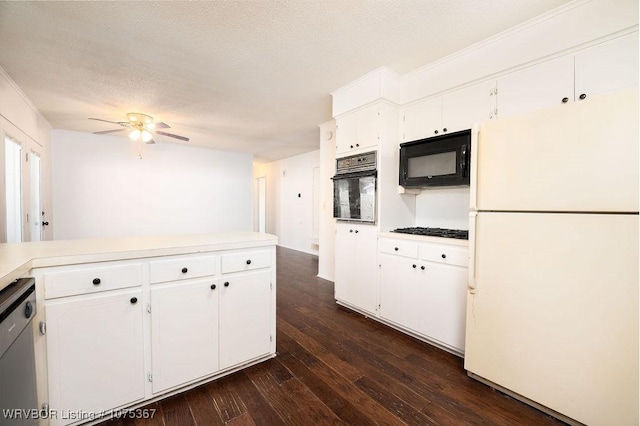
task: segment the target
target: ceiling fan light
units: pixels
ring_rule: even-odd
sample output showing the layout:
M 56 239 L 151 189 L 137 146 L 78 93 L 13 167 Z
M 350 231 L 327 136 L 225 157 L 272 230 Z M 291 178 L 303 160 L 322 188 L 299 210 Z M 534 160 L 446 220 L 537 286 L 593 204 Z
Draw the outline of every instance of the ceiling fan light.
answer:
M 143 130 L 141 133 L 141 137 L 143 142 L 145 143 L 149 142 L 152 138 L 152 134 L 146 130 Z
M 154 130 L 156 127 L 155 123 L 151 122 L 146 124 L 145 123 L 145 128 L 148 130 Z
M 140 130 L 136 129 L 129 134 L 129 138 L 133 141 L 135 141 L 139 138 L 141 134 Z

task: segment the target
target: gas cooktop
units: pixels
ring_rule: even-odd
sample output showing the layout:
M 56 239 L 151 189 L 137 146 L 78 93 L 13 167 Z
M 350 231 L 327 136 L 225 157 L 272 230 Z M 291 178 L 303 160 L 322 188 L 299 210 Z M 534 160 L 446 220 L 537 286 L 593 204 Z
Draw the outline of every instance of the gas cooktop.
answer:
M 429 236 L 434 236 L 447 238 L 464 239 L 468 239 L 468 230 L 458 230 L 439 228 L 417 227 L 411 227 L 409 228 L 399 228 L 392 231 L 392 232 L 416 235 Z

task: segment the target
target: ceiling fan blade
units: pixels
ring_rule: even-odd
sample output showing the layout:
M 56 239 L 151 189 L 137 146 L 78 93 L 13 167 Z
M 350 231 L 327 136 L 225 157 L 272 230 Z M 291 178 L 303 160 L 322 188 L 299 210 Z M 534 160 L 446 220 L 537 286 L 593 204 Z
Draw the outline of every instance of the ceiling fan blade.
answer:
M 170 137 L 178 139 L 184 141 L 189 141 L 189 138 L 182 136 L 177 135 L 161 131 L 155 131 L 156 134 L 160 134 L 161 135 Z
M 128 130 L 125 128 L 119 128 L 121 129 L 117 129 L 101 131 L 93 132 L 93 134 L 106 134 L 123 131 Z
M 112 121 L 96 118 L 88 118 L 91 120 L 106 122 L 116 124 L 121 124 L 119 125 L 126 124 L 126 122 L 120 122 Z
M 152 139 L 151 139 L 148 141 L 144 143 L 148 144 L 155 144 L 156 142 Z
M 156 123 L 155 124 L 155 128 L 158 129 L 170 128 L 170 126 L 163 122 L 158 122 Z

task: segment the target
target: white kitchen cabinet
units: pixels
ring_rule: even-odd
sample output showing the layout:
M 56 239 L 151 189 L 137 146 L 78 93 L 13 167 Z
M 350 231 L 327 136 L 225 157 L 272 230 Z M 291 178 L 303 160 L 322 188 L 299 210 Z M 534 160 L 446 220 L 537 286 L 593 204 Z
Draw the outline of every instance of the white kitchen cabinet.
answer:
M 638 85 L 638 33 L 634 32 L 603 43 L 598 44 L 572 54 L 561 56 L 515 72 L 507 74 L 498 78 L 497 109 L 499 118 L 502 118 L 565 103 L 576 102 L 599 95 Z
M 575 53 L 575 97 L 576 101 L 638 85 L 639 68 L 638 63 L 638 33 L 634 32 L 607 42 L 596 45 Z
M 477 122 L 488 120 L 491 114 L 491 93 L 494 83 L 493 81 L 486 81 L 411 105 L 403 109 L 402 136 L 402 142 L 407 142 L 454 132 L 471 128 Z
M 464 352 L 467 277 L 466 258 L 467 248 L 448 244 L 408 242 L 406 240 L 381 238 L 379 259 L 380 267 L 380 293 L 379 310 L 380 318 L 450 351 L 460 354 Z
M 225 275 L 221 278 L 219 327 L 220 333 L 220 368 L 225 369 L 270 353 L 274 336 L 271 334 L 273 321 L 273 311 L 275 307 L 272 303 L 273 292 L 272 275 L 270 270 Z
M 52 410 L 81 410 L 86 413 L 94 413 L 139 401 L 145 398 L 145 388 L 142 290 L 138 289 L 120 290 L 53 300 L 46 304 L 47 331 L 46 336 L 48 365 L 49 405 Z M 70 424 L 75 419 L 66 419 L 61 415 L 50 420 L 52 425 Z
M 336 119 L 336 155 L 339 156 L 366 151 L 375 150 L 377 147 L 379 139 L 379 106 L 375 104 L 340 117 Z
M 568 55 L 557 58 L 499 77 L 497 85 L 497 116 L 501 118 L 573 101 L 574 93 L 574 60 L 572 55 Z
M 191 281 L 177 282 L 152 286 L 150 291 L 151 309 L 152 379 L 153 392 L 157 393 L 211 374 L 218 370 L 218 302 L 220 287 L 217 279 L 207 278 Z
M 370 225 L 363 225 L 348 223 L 336 223 L 335 252 L 335 297 L 337 301 L 351 307 L 371 313 L 375 313 L 377 304 L 377 227 Z

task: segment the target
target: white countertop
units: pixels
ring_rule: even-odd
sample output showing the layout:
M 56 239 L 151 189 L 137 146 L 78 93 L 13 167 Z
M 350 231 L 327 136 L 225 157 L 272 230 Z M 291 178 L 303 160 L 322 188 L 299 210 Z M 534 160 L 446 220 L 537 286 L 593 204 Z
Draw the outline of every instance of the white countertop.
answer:
M 390 238 L 408 240 L 419 242 L 423 242 L 444 244 L 460 246 L 468 247 L 468 240 L 463 239 L 445 238 L 441 237 L 427 236 L 408 234 L 392 232 L 381 232 L 377 235 L 381 238 Z
M 68 240 L 0 244 L 0 290 L 16 279 L 24 276 L 31 268 L 128 259 L 170 255 L 270 245 L 277 244 L 277 237 L 269 234 L 250 232 L 237 232 L 233 233 L 178 235 L 92 239 Z

